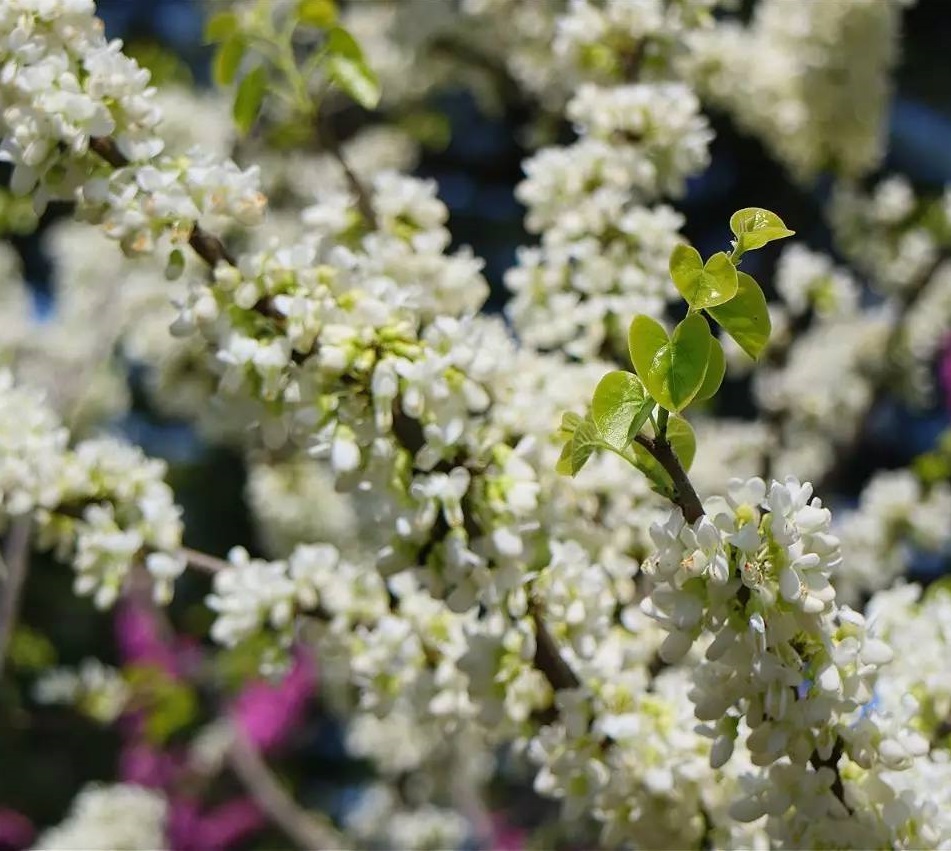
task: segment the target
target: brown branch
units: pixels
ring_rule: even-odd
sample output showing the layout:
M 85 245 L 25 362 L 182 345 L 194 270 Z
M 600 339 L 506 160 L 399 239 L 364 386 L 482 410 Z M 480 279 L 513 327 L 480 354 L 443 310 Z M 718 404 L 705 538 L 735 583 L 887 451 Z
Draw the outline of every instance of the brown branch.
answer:
M 0 606 L 0 678 L 2 678 L 8 645 L 12 637 L 17 618 L 22 590 L 29 570 L 31 547 L 31 518 L 18 518 L 11 523 L 4 548 L 3 559 L 6 570 L 6 574 Z
M 232 567 L 231 563 L 225 560 L 209 554 L 186 547 L 181 547 L 179 552 L 186 560 L 189 567 L 212 576 L 222 571 Z
M 674 494 L 673 501 L 681 510 L 687 522 L 692 524 L 701 518 L 704 512 L 701 502 L 683 467 L 669 442 L 663 437 L 650 438 L 639 433 L 635 438 L 636 442 L 645 448 L 664 469 L 670 477 L 674 486 Z
M 235 267 L 237 263 L 219 238 L 205 231 L 195 222 L 192 226 L 189 237 L 189 244 L 198 255 L 213 269 L 219 263 L 223 262 Z M 131 163 L 119 149 L 114 140 L 109 137 L 91 137 L 90 142 L 90 149 L 115 168 L 123 168 Z
M 556 642 L 545 624 L 538 604 L 533 602 L 530 607 L 530 611 L 536 631 L 536 650 L 534 658 L 535 667 L 543 674 L 555 691 L 578 688 L 581 684 L 579 678 L 561 655 Z
M 377 229 L 378 221 L 371 197 L 363 183 L 350 166 L 342 152 L 340 142 L 334 130 L 326 120 L 319 120 L 315 122 L 315 131 L 322 148 L 334 158 L 340 166 L 350 189 L 357 201 L 358 210 L 370 229 Z
M 343 838 L 331 827 L 297 805 L 269 768 L 257 750 L 247 741 L 239 730 L 234 729 L 232 743 L 228 752 L 229 763 L 235 774 L 264 813 L 291 839 L 302 849 L 309 851 L 319 851 L 345 848 Z

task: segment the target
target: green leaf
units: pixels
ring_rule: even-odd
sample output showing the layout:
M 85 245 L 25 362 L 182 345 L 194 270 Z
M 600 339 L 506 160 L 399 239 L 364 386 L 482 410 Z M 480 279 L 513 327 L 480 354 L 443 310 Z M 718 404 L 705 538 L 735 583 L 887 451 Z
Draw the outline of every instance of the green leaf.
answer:
M 583 420 L 583 416 L 571 411 L 563 412 L 560 426 L 560 430 L 563 434 L 572 435 Z
M 185 257 L 181 249 L 176 248 L 170 252 L 166 266 L 165 273 L 166 280 L 173 281 L 181 277 L 185 268 Z
M 677 326 L 668 343 L 660 347 L 653 356 L 647 375 L 646 386 L 650 394 L 665 408 L 671 411 L 680 411 L 690 403 L 702 385 L 706 371 L 712 337 L 707 320 L 699 314 L 691 314 Z
M 232 35 L 217 49 L 213 61 L 212 75 L 215 83 L 220 86 L 226 86 L 231 84 L 235 78 L 246 48 L 246 43 L 243 37 L 237 33 Z
M 299 22 L 323 29 L 333 26 L 337 18 L 337 8 L 334 0 L 299 0 L 297 7 L 297 15 Z
M 732 215 L 730 221 L 731 230 L 736 237 L 736 251 L 734 255 L 734 261 L 747 251 L 761 248 L 769 242 L 794 235 L 795 231 L 788 229 L 780 218 L 775 214 L 767 210 L 753 207 L 741 209 Z
M 558 461 L 556 462 L 555 469 L 558 474 L 568 476 L 572 475 L 571 458 L 573 438 L 567 441 L 562 448 Z
M 619 451 L 623 450 L 640 430 L 654 406 L 654 401 L 648 396 L 642 383 L 635 375 L 625 371 L 615 371 L 603 376 L 594 393 L 591 411 L 592 418 L 605 442 Z
M 667 427 L 667 439 L 685 471 L 689 470 L 696 453 L 696 440 L 692 427 L 684 418 L 674 416 L 669 419 Z M 675 491 L 672 480 L 662 466 L 645 447 L 635 442 L 633 447 L 638 467 L 652 483 L 656 491 L 668 497 Z
M 243 78 L 238 88 L 234 102 L 233 115 L 237 127 L 241 135 L 246 135 L 250 130 L 259 114 L 267 87 L 267 70 L 262 66 L 257 66 Z
M 327 48 L 330 55 L 327 61 L 327 71 L 330 79 L 362 106 L 368 109 L 373 109 L 378 105 L 381 94 L 378 79 L 367 63 L 359 45 L 349 32 L 339 27 L 336 27 L 328 33 Z
M 696 440 L 694 432 L 690 424 L 686 419 L 679 417 L 671 417 L 668 423 L 667 432 L 667 439 L 685 471 L 689 471 L 696 453 Z
M 725 372 L 725 360 L 722 347 L 718 340 L 714 337 L 711 341 L 710 352 L 707 368 L 703 383 L 694 398 L 693 402 L 704 401 L 715 395 L 721 385 Z
M 737 278 L 735 266 L 724 252 L 719 252 L 711 256 L 704 264 L 698 251 L 691 246 L 679 243 L 674 249 L 671 255 L 669 264 L 670 274 L 677 289 L 692 308 L 699 309 L 724 303 L 735 295 L 737 288 Z
M 637 315 L 630 324 L 628 340 L 629 346 L 629 353 L 636 372 L 643 384 L 647 387 L 647 378 L 655 357 L 662 347 L 669 344 L 669 337 L 664 327 L 657 321 L 647 315 Z
M 225 11 L 214 14 L 207 20 L 204 30 L 204 40 L 206 44 L 218 43 L 224 41 L 236 33 L 238 29 L 238 21 L 237 17 L 234 13 Z
M 599 430 L 589 415 L 577 427 L 570 444 L 569 461 L 570 473 L 573 477 L 581 470 L 594 451 L 603 444 Z
M 736 296 L 727 303 L 707 309 L 709 313 L 715 320 L 737 343 L 751 358 L 756 359 L 763 351 L 768 341 L 771 329 L 771 323 L 765 297 L 757 282 L 746 273 L 738 272 L 738 290 Z

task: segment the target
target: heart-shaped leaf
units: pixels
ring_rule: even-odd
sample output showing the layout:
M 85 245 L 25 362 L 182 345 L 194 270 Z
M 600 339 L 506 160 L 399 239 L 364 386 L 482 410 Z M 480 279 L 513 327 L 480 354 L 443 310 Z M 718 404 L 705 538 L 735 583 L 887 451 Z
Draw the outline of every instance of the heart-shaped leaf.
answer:
M 629 353 L 637 375 L 646 387 L 648 376 L 655 357 L 660 349 L 669 344 L 669 338 L 665 328 L 657 321 L 647 315 L 636 315 L 629 328 Z
M 771 324 L 765 296 L 757 283 L 750 275 L 738 271 L 738 290 L 736 296 L 727 303 L 708 309 L 709 313 L 722 328 L 734 339 L 744 352 L 754 359 L 758 358 L 767 344 L 771 329 Z
M 704 263 L 698 251 L 691 246 L 679 243 L 674 249 L 671 255 L 669 265 L 670 274 L 677 289 L 692 308 L 699 309 L 724 303 L 735 295 L 737 288 L 737 276 L 735 267 L 728 256 L 723 251 L 713 255 Z
M 744 252 L 761 248 L 769 242 L 794 235 L 795 231 L 788 229 L 780 217 L 768 210 L 753 207 L 742 209 L 734 213 L 730 220 L 730 227 L 736 238 L 737 249 L 734 255 L 734 259 L 738 259 Z
M 714 396 L 721 384 L 725 373 L 725 360 L 722 347 L 718 340 L 714 337 L 711 341 L 710 352 L 706 373 L 702 384 L 693 401 L 697 402 L 706 400 Z
M 631 326 L 629 343 L 636 371 L 652 397 L 668 411 L 681 411 L 693 398 L 703 382 L 712 338 L 706 319 L 699 314 L 692 314 L 679 324 L 670 339 L 660 324 L 648 317 L 637 316 Z
M 648 395 L 642 383 L 635 374 L 624 371 L 613 371 L 602 377 L 594 393 L 591 410 L 592 419 L 598 427 L 605 442 L 619 451 L 623 450 L 640 430 L 654 406 L 654 401 Z

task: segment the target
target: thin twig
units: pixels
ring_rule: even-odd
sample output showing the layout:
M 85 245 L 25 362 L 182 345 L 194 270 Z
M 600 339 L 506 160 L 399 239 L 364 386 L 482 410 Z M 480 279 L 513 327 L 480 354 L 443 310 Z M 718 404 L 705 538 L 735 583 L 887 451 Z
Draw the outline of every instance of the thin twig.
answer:
M 6 575 L 0 605 L 0 679 L 3 674 L 8 646 L 12 637 L 18 613 L 22 590 L 29 570 L 31 547 L 31 519 L 27 518 L 18 518 L 11 523 L 4 548 L 3 557 Z
M 228 752 L 229 762 L 235 774 L 264 813 L 290 838 L 301 848 L 310 851 L 328 851 L 346 848 L 341 835 L 310 813 L 298 806 L 271 771 L 259 753 L 244 737 L 240 730 L 235 728 L 231 745 Z
M 352 169 L 342 152 L 340 144 L 334 131 L 326 121 L 316 122 L 316 131 L 320 142 L 324 148 L 338 163 L 343 171 L 350 190 L 356 198 L 358 210 L 370 229 L 378 229 L 378 222 L 371 198 L 363 183 Z
M 223 559 L 200 551 L 185 547 L 183 547 L 178 551 L 186 560 L 189 567 L 210 575 L 214 575 L 222 571 L 232 567 L 231 563 Z

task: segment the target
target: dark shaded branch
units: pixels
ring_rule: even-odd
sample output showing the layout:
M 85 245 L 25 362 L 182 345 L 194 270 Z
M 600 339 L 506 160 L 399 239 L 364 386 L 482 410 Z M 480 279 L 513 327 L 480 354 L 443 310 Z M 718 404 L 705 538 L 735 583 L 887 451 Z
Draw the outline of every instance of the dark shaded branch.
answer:
M 663 437 L 650 438 L 639 433 L 634 440 L 646 449 L 670 476 L 675 489 L 674 502 L 682 511 L 687 522 L 692 524 L 701 518 L 704 512 L 700 499 L 669 442 Z
M 820 758 L 818 751 L 813 751 L 809 759 L 810 764 L 817 771 L 824 767 L 831 768 L 835 774 L 831 789 L 834 795 L 838 798 L 849 813 L 853 812 L 852 808 L 846 803 L 844 784 L 838 766 L 840 760 L 844 752 L 845 743 L 841 737 L 837 737 L 830 755 L 825 761 Z
M 546 678 L 555 691 L 578 688 L 581 684 L 579 678 L 560 654 L 557 644 L 545 624 L 537 603 L 532 602 L 530 610 L 536 632 L 536 650 L 534 658 L 534 665 Z

